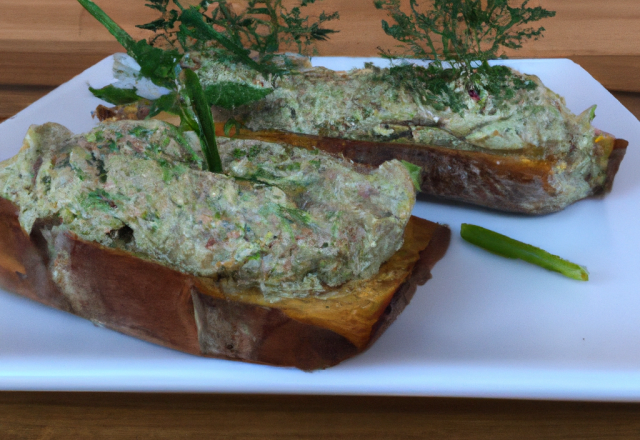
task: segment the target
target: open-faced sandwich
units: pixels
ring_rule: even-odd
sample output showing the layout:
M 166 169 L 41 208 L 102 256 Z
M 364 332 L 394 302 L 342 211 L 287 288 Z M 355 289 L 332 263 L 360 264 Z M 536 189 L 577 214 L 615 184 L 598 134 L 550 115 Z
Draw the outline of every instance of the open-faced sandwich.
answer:
M 417 286 L 429 279 L 429 270 L 444 253 L 450 236 L 448 228 L 411 216 L 416 191 L 408 170 L 398 161 L 387 162 L 377 168 L 364 168 L 321 152 L 259 141 L 229 140 L 218 143 L 225 174 L 204 171 L 197 138 L 166 123 L 151 120 L 103 123 L 87 134 L 75 135 L 56 123 L 31 127 L 20 154 L 0 164 L 0 286 L 122 332 L 189 353 L 312 370 L 331 366 L 366 349 L 404 308 Z
M 509 93 L 469 93 L 461 78 L 444 85 L 441 98 L 449 103 L 428 100 L 428 82 L 434 80 L 426 67 L 407 65 L 385 68 L 371 67 L 342 72 L 307 66 L 297 75 L 290 75 L 272 85 L 258 74 L 249 75 L 249 71 L 212 58 L 199 57 L 199 71 L 204 87 L 233 77 L 242 84 L 261 84 L 273 91 L 263 99 L 230 112 L 214 108 L 215 114 L 240 120 L 246 129 L 238 134 L 244 137 L 296 139 L 289 134 L 304 135 L 299 143 L 311 142 L 328 151 L 341 154 L 358 162 L 377 165 L 394 157 L 421 166 L 420 189 L 424 193 L 507 211 L 539 214 L 557 211 L 580 199 L 609 191 L 628 143 L 591 126 L 595 111 L 595 105 L 577 116 L 568 110 L 562 97 L 545 87 L 537 77 L 521 74 L 506 67 L 492 67 Z

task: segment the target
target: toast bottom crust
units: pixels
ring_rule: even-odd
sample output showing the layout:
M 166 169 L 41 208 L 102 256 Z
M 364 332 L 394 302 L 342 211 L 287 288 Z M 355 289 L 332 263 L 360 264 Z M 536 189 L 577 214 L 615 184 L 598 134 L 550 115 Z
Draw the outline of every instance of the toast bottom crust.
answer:
M 233 292 L 226 289 L 223 281 L 185 274 L 154 262 L 141 259 L 125 252 L 82 240 L 68 232 L 52 234 L 52 221 L 37 221 L 30 235 L 19 226 L 17 206 L 0 197 L 0 288 L 90 320 L 98 325 L 157 344 L 196 355 L 312 370 L 330 367 L 367 349 L 388 327 L 409 303 L 417 288 L 428 280 L 435 263 L 444 256 L 450 240 L 450 231 L 447 227 L 416 217 L 411 218 L 406 229 L 404 246 L 386 262 L 376 276 L 368 280 L 355 280 L 312 298 L 284 298 L 269 301 L 258 291 Z

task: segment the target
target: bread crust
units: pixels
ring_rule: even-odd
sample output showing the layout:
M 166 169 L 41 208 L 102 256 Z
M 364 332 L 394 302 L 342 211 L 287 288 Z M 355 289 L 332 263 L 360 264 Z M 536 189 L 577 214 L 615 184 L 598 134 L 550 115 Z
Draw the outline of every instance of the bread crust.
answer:
M 365 350 L 379 337 L 410 301 L 417 288 L 430 278 L 430 270 L 446 251 L 450 238 L 450 229 L 413 216 L 406 229 L 404 246 L 381 269 L 377 276 L 369 280 L 351 282 L 325 293 L 323 298 L 287 298 L 269 302 L 259 291 L 227 292 L 222 281 L 185 274 L 125 252 L 82 240 L 68 232 L 56 233 L 55 220 L 39 220 L 29 235 L 19 226 L 17 206 L 0 197 L 0 287 L 44 304 L 84 317 L 99 325 L 154 343 L 196 355 L 312 370 L 330 367 Z

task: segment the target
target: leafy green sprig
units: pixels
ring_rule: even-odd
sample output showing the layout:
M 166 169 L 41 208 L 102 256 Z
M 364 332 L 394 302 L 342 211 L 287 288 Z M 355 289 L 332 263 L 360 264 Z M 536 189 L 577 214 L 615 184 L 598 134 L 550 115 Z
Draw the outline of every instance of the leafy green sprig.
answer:
M 386 21 L 382 21 L 383 30 L 395 39 L 401 42 L 406 50 L 401 55 L 410 55 L 415 58 L 432 60 L 436 65 L 441 66 L 446 62 L 463 72 L 468 73 L 489 60 L 507 56 L 501 50 L 521 48 L 524 41 L 531 39 L 538 40 L 542 35 L 545 27 L 523 27 L 528 24 L 546 18 L 555 16 L 555 12 L 546 10 L 541 7 L 527 7 L 529 0 L 524 0 L 520 6 L 513 7 L 509 5 L 510 0 L 431 0 L 432 8 L 421 11 L 417 0 L 408 0 L 411 14 L 407 15 L 401 8 L 401 0 L 374 0 L 375 8 L 386 10 L 395 23 L 391 25 Z
M 323 11 L 316 21 L 311 21 L 310 17 L 301 15 L 303 9 L 317 0 L 300 0 L 298 5 L 288 9 L 281 0 L 250 0 L 244 10 L 237 12 L 227 0 L 203 0 L 196 6 L 186 9 L 182 7 L 178 0 L 149 0 L 147 6 L 160 12 L 162 17 L 137 27 L 152 31 L 157 34 L 149 41 L 153 45 L 167 45 L 173 48 L 179 48 L 183 52 L 216 49 L 220 54 L 241 62 L 263 73 L 278 74 L 287 72 L 280 66 L 273 63 L 274 56 L 281 51 L 295 47 L 300 54 L 307 55 L 315 54 L 315 43 L 324 40 L 337 31 L 322 27 L 325 23 L 338 19 L 340 15 L 336 12 L 327 14 Z
M 537 86 L 536 82 L 514 75 L 506 66 L 493 66 L 486 69 L 478 68 L 473 71 L 465 85 L 466 89 L 459 90 L 450 86 L 460 79 L 459 73 L 452 68 L 444 69 L 439 67 L 435 64 L 431 64 L 425 67 L 404 63 L 391 66 L 388 70 L 380 70 L 377 79 L 408 91 L 422 104 L 431 106 L 438 111 L 449 109 L 455 113 L 462 113 L 468 106 L 470 96 L 481 104 L 485 103 L 488 96 L 492 96 L 494 106 L 498 108 L 514 98 L 520 90 L 534 90 Z
M 383 31 L 401 43 L 399 52 L 382 51 L 382 56 L 392 59 L 409 57 L 432 61 L 427 68 L 411 68 L 404 66 L 397 66 L 390 71 L 395 80 L 415 89 L 423 101 L 428 102 L 438 108 L 450 107 L 455 113 L 463 110 L 470 95 L 475 101 L 481 101 L 490 94 L 499 103 L 513 98 L 518 90 L 530 90 L 536 87 L 535 83 L 512 74 L 507 68 L 500 66 L 490 66 L 488 60 L 507 57 L 503 50 L 520 48 L 525 40 L 542 38 L 543 27 L 536 28 L 526 25 L 544 18 L 553 17 L 556 13 L 539 7 L 532 8 L 527 6 L 529 0 L 524 0 L 520 6 L 510 6 L 510 0 L 430 0 L 430 8 L 421 8 L 416 0 L 409 0 L 410 15 L 402 10 L 401 0 L 374 0 L 375 7 L 386 11 L 393 20 L 394 25 L 382 20 Z M 453 93 L 449 85 L 457 81 L 462 81 L 469 95 Z
M 100 8 L 92 0 L 78 0 L 78 2 L 108 30 L 125 49 L 129 55 L 137 61 L 141 68 L 141 75 L 149 79 L 156 85 L 172 87 L 176 79 L 175 71 L 182 57 L 179 51 L 174 49 L 170 50 L 165 50 L 151 46 L 144 40 L 136 41 L 123 29 L 116 23 Z
M 150 108 L 150 117 L 165 111 L 181 116 L 181 127 L 197 131 L 200 135 L 202 147 L 209 171 L 221 172 L 220 160 L 216 145 L 214 124 L 211 115 L 206 116 L 204 110 L 214 105 L 229 109 L 264 98 L 272 90 L 228 82 L 211 84 L 203 90 L 198 78 L 184 59 L 184 54 L 194 50 L 215 50 L 218 54 L 244 64 L 268 77 L 290 73 L 291 66 L 274 62 L 275 53 L 286 45 L 295 44 L 301 54 L 317 41 L 324 40 L 335 31 L 321 27 L 324 23 L 338 18 L 338 13 L 321 14 L 317 22 L 310 22 L 309 17 L 301 16 L 301 9 L 317 0 L 301 0 L 299 5 L 289 10 L 282 5 L 282 0 L 250 0 L 246 10 L 238 14 L 231 9 L 226 0 L 202 0 L 198 6 L 184 8 L 178 0 L 148 0 L 147 6 L 162 13 L 162 17 L 137 27 L 157 33 L 150 41 L 136 41 L 91 0 L 78 0 L 116 39 L 140 65 L 140 76 L 147 78 L 155 84 L 169 89 L 170 93 L 155 100 Z M 89 88 L 94 95 L 113 104 L 122 105 L 142 100 L 135 88 L 124 90 L 111 85 L 98 90 Z M 226 132 L 234 122 L 224 126 Z M 211 4 L 217 5 L 209 12 Z
M 182 125 L 197 132 L 200 136 L 202 150 L 209 172 L 222 172 L 221 162 L 215 139 L 215 129 L 211 115 L 210 108 L 196 74 L 192 71 L 184 73 L 182 79 L 180 74 L 182 70 L 179 63 L 182 57 L 179 51 L 173 49 L 165 50 L 151 46 L 146 40 L 136 41 L 91 0 L 78 0 L 116 39 L 138 63 L 141 69 L 141 75 L 149 79 L 155 84 L 173 89 L 172 93 L 161 98 L 164 106 L 181 116 Z M 98 97 L 116 100 L 121 104 L 131 99 L 135 101 L 139 98 L 135 91 L 123 92 L 112 86 L 92 91 Z M 207 109 L 208 118 L 201 112 L 203 107 Z

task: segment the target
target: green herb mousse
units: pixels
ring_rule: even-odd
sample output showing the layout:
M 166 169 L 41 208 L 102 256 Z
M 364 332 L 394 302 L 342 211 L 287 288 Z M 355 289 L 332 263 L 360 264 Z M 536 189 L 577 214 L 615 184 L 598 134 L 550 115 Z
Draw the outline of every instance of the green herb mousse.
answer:
M 256 141 L 228 140 L 220 142 L 220 151 L 226 175 L 203 171 L 197 137 L 162 122 L 150 120 L 103 123 L 87 134 L 74 135 L 65 128 L 53 123 L 31 127 L 19 155 L 0 164 L 0 196 L 19 206 L 21 226 L 29 233 L 37 219 L 59 219 L 50 236 L 66 230 L 82 239 L 125 250 L 184 272 L 221 279 L 230 290 L 257 287 L 267 296 L 303 296 L 321 293 L 325 286 L 337 286 L 351 279 L 366 278 L 378 272 L 380 265 L 402 246 L 404 229 L 415 202 L 415 189 L 405 166 L 394 160 L 366 173 L 351 164 L 318 151 Z
M 604 179 L 607 157 L 597 145 L 601 132 L 591 126 L 595 106 L 576 116 L 567 107 L 562 97 L 545 87 L 538 77 L 520 73 L 502 66 L 491 67 L 488 74 L 470 87 L 463 78 L 447 77 L 448 70 L 440 71 L 407 64 L 383 69 L 369 65 L 364 68 L 341 72 L 304 64 L 303 58 L 290 58 L 299 65 L 297 74 L 269 79 L 240 64 L 234 64 L 211 55 L 191 54 L 191 59 L 197 59 L 200 67 L 197 72 L 205 89 L 217 83 L 235 82 L 273 90 L 264 99 L 226 112 L 242 122 L 251 130 L 278 130 L 288 132 L 367 141 L 412 143 L 416 145 L 435 146 L 537 160 L 562 157 L 567 172 L 574 171 L 593 187 Z

